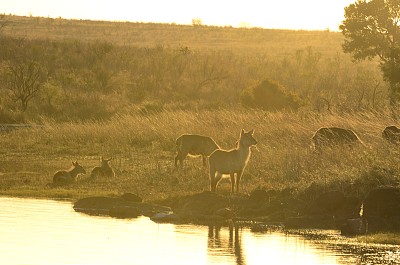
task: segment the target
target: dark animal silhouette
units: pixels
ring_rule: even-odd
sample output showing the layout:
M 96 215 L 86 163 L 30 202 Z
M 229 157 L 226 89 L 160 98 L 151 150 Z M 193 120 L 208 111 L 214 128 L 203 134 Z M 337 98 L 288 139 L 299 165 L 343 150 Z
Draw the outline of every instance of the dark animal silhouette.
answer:
M 86 172 L 84 168 L 76 161 L 72 162 L 72 166 L 70 169 L 66 170 L 61 170 L 56 172 L 53 177 L 53 183 L 58 184 L 66 184 L 70 183 L 75 182 L 78 175 L 81 174 L 86 174 Z
M 345 145 L 352 146 L 358 143 L 362 145 L 364 144 L 362 142 L 355 132 L 351 130 L 337 127 L 322 127 L 316 131 L 312 138 L 313 143 L 316 150 L 320 150 L 324 147 L 331 147 L 339 145 Z
M 400 128 L 397 127 L 393 125 L 385 128 L 382 132 L 382 137 L 386 140 L 390 142 L 395 144 L 399 144 L 400 142 Z
M 106 177 L 110 178 L 115 176 L 115 172 L 114 171 L 109 164 L 109 163 L 112 159 L 112 157 L 108 159 L 103 159 L 105 158 L 101 157 L 101 166 L 93 168 L 91 175 L 92 178 L 102 177 Z
M 177 154 L 175 158 L 175 168 L 178 164 L 178 161 L 181 167 L 185 158 L 189 155 L 193 156 L 197 156 L 201 155 L 203 160 L 203 166 L 206 166 L 206 161 L 208 156 L 215 150 L 220 148 L 216 142 L 210 137 L 201 135 L 191 134 L 184 134 L 176 139 L 176 144 Z

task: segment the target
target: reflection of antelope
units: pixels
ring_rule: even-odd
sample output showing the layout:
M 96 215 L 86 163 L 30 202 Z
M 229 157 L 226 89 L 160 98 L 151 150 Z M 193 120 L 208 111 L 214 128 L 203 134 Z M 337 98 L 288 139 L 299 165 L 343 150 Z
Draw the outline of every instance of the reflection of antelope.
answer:
M 110 167 L 109 163 L 112 159 L 112 157 L 108 159 L 103 159 L 103 157 L 101 157 L 101 166 L 93 168 L 91 175 L 92 178 L 101 177 L 108 177 L 110 178 L 115 176 L 114 170 Z
M 257 145 L 257 141 L 253 137 L 254 129 L 246 133 L 242 128 L 240 135 L 236 148 L 228 151 L 219 149 L 215 151 L 210 155 L 209 160 L 209 165 L 210 181 L 211 191 L 215 191 L 217 186 L 223 175 L 230 175 L 231 181 L 231 191 L 233 194 L 235 184 L 236 182 L 236 191 L 239 192 L 239 185 L 241 177 L 246 166 L 250 158 L 251 154 L 251 146 Z M 235 177 L 235 172 L 236 174 L 236 180 Z
M 203 166 L 206 166 L 206 158 L 214 151 L 220 148 L 213 139 L 209 137 L 200 135 L 190 134 L 184 134 L 177 138 L 176 140 L 177 154 L 175 158 L 175 167 L 177 167 L 178 160 L 181 166 L 183 165 L 183 160 L 189 155 L 193 156 L 197 156 L 201 155 L 203 160 Z
M 318 129 L 312 138 L 315 149 L 318 150 L 325 146 L 329 146 L 331 147 L 335 145 L 347 145 L 351 146 L 358 143 L 363 145 L 362 141 L 359 138 L 352 130 L 336 127 L 330 127 L 328 128 L 324 127 L 319 129 Z
M 53 183 L 60 184 L 65 184 L 70 183 L 76 181 L 77 175 L 80 174 L 86 174 L 86 172 L 84 168 L 76 161 L 74 162 L 72 162 L 72 166 L 71 168 L 67 170 L 63 170 L 57 171 L 54 175 L 53 179 Z
M 245 257 L 243 254 L 241 236 L 241 229 L 238 224 L 229 224 L 229 237 L 224 233 L 226 228 L 221 228 L 221 226 L 214 226 L 212 225 L 208 227 L 208 242 L 207 246 L 210 255 L 215 251 L 219 255 L 224 252 L 229 255 L 234 255 L 236 258 L 236 264 L 240 265 L 245 264 Z

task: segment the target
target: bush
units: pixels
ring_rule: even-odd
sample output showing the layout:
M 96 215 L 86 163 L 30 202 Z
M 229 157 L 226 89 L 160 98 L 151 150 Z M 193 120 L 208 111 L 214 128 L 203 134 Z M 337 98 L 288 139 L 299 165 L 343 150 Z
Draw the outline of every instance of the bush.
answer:
M 248 107 L 255 108 L 260 108 L 266 110 L 272 111 L 285 110 L 297 110 L 301 106 L 301 102 L 297 95 L 289 92 L 282 86 L 276 82 L 266 79 L 258 85 L 254 87 L 251 87 L 243 91 L 241 95 L 241 101 L 243 105 Z

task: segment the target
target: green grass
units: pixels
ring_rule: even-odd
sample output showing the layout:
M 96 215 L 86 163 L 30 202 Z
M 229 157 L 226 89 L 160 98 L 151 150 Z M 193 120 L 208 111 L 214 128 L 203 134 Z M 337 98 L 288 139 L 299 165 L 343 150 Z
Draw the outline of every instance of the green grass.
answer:
M 0 145 L 2 149 L 0 156 L 0 194 L 21 196 L 78 198 L 90 195 L 117 195 L 127 192 L 133 192 L 150 201 L 160 200 L 168 197 L 190 194 L 207 190 L 209 186 L 207 171 L 202 165 L 200 158 L 188 158 L 184 170 L 174 170 L 175 140 L 180 134 L 187 133 L 205 134 L 212 137 L 225 149 L 233 148 L 242 128 L 246 130 L 255 128 L 255 138 L 259 141 L 258 148 L 253 153 L 242 181 L 242 193 L 249 193 L 253 190 L 260 187 L 277 190 L 290 189 L 295 193 L 305 193 L 312 183 L 321 190 L 338 189 L 350 195 L 355 195 L 362 199 L 369 190 L 378 185 L 389 184 L 398 181 L 399 165 L 398 148 L 384 142 L 380 135 L 383 128 L 393 122 L 388 114 L 367 113 L 350 115 L 324 115 L 313 113 L 268 113 L 263 111 L 226 109 L 215 111 L 164 111 L 153 114 L 143 114 L 133 111 L 103 122 L 59 123 L 44 121 L 43 128 L 33 129 L 22 129 L 0 135 Z M 330 150 L 318 155 L 311 151 L 311 136 L 320 126 L 338 126 L 350 128 L 357 132 L 367 147 L 343 148 Z M 72 160 L 77 160 L 87 169 L 87 174 L 81 177 L 76 183 L 60 188 L 51 187 L 52 177 L 55 171 L 69 168 Z M 113 157 L 112 163 L 117 175 L 114 179 L 90 180 L 88 177 L 92 168 L 99 165 L 100 156 Z M 229 182 L 222 182 L 219 188 L 220 192 L 229 193 Z

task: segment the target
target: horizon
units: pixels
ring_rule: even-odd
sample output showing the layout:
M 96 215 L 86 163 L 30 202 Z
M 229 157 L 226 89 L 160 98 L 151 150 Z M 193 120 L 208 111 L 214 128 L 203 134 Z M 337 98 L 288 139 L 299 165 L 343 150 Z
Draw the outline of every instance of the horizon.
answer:
M 171 0 L 167 2 L 156 0 L 152 0 L 141 3 L 123 0 L 106 1 L 86 0 L 87 1 L 71 0 L 67 1 L 35 0 L 26 1 L 22 0 L 2 0 L 0 4 L 0 13 L 7 15 L 85 20 L 119 22 L 150 23 L 192 25 L 195 20 L 205 26 L 244 28 L 282 29 L 295 30 L 323 30 L 338 31 L 340 25 L 344 18 L 344 8 L 355 0 L 327 0 L 323 2 L 318 0 L 307 0 L 300 2 L 293 0 L 287 0 L 267 5 L 257 0 L 248 0 L 245 5 L 241 2 L 222 0 L 215 2 L 208 0 L 190 5 L 182 0 Z

